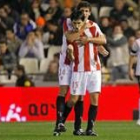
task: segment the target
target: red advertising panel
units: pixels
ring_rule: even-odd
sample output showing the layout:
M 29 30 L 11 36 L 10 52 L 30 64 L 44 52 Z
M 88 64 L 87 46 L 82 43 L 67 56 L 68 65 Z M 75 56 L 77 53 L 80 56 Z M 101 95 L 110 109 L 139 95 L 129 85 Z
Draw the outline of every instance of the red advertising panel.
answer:
M 56 116 L 56 106 L 55 104 L 57 95 L 59 91 L 58 87 L 53 87 L 51 88 L 0 88 L 0 121 L 4 122 L 17 121 L 21 122 L 28 121 L 46 121 L 55 120 Z M 135 84 L 130 86 L 106 86 L 102 88 L 102 92 L 100 96 L 99 105 L 99 111 L 97 119 L 100 120 L 132 120 L 133 116 L 133 111 L 134 109 L 138 109 L 138 100 L 139 96 L 138 92 L 138 88 Z M 87 121 L 87 117 L 89 105 L 89 97 L 88 92 L 84 99 L 84 114 L 83 119 Z M 68 119 L 73 121 L 74 115 L 73 110 Z

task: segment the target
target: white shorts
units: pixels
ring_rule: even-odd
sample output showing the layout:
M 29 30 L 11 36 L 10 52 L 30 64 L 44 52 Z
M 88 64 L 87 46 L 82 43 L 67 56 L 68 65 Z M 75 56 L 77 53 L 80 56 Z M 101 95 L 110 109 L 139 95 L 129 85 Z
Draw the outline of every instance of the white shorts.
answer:
M 101 89 L 101 71 L 93 71 L 91 72 L 74 72 L 72 73 L 71 84 L 70 91 L 71 89 L 71 94 L 74 95 L 85 95 L 86 93 L 86 89 L 89 93 L 93 93 L 98 92 L 100 93 Z
M 58 74 L 59 78 L 59 84 L 60 86 L 64 85 L 68 85 L 69 86 L 71 81 L 72 71 L 72 66 L 71 65 L 67 65 L 63 64 L 65 65 L 60 65 L 59 68 L 59 76 Z

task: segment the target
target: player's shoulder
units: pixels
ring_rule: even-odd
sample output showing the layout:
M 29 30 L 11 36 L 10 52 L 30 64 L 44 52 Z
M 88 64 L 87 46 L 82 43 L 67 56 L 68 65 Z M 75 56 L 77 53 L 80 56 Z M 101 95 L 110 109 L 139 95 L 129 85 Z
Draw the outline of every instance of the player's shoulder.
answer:
M 89 20 L 87 22 L 87 27 L 90 28 L 94 27 L 98 27 L 98 24 L 96 22 Z
M 63 23 L 63 28 L 64 26 L 65 31 L 68 30 L 72 30 L 72 22 L 70 18 L 66 18 Z
M 64 21 L 64 23 L 68 25 L 71 24 L 72 24 L 71 19 L 70 18 L 66 18 Z

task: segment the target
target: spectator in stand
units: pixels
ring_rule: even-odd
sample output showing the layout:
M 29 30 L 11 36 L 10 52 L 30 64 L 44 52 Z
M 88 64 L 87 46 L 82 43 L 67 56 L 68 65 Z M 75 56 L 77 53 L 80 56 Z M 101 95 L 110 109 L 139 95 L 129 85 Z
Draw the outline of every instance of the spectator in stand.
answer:
M 46 22 L 47 21 L 51 20 L 54 21 L 55 23 L 59 23 L 58 22 L 61 18 L 63 12 L 59 5 L 58 0 L 50 0 L 49 3 L 49 7 L 46 12 L 45 15 Z
M 124 0 L 115 0 L 114 7 L 111 11 L 110 13 L 111 23 L 113 25 L 117 23 L 119 23 L 119 19 L 121 19 L 121 17 L 126 16 L 127 18 L 132 16 L 133 12 L 133 9 L 129 8 L 129 7 Z
M 131 36 L 135 35 L 135 31 L 129 26 L 127 19 L 127 17 L 122 17 L 122 19 L 120 19 L 120 23 L 123 30 L 124 35 L 128 38 Z
M 55 54 L 54 57 L 54 59 L 50 62 L 46 75 L 45 73 L 44 81 L 57 81 L 58 79 L 58 69 L 59 61 L 58 63 L 59 59 L 59 54 Z
M 18 52 L 20 47 L 22 43 L 22 42 L 14 33 L 13 29 L 7 29 L 6 32 L 6 36 L 8 49 L 18 57 Z
M 7 44 L 5 40 L 1 40 L 0 43 L 0 71 L 2 74 L 5 70 L 7 72 L 9 77 L 10 77 L 12 72 L 14 69 L 16 65 L 17 64 L 15 55 L 11 52 L 9 50 L 7 46 Z
M 4 8 L 8 15 L 10 17 L 15 21 L 19 21 L 20 17 L 17 11 L 13 9 L 12 8 L 9 4 L 4 4 L 3 8 Z
M 108 37 L 112 35 L 112 29 L 110 25 L 109 18 L 107 17 L 102 17 L 100 20 L 101 23 L 100 24 L 101 31 L 107 36 L 108 36 Z M 105 67 L 106 70 L 107 64 L 108 59 L 110 55 L 110 54 L 106 57 L 102 56 L 104 55 L 99 54 L 100 57 L 104 67 Z M 104 45 L 107 51 L 109 52 L 109 49 L 108 44 L 106 44 Z
M 21 13 L 25 12 L 30 13 L 31 8 L 31 4 L 30 0 L 10 0 L 6 3 L 9 3 L 12 7 L 12 8 L 17 10 L 17 12 L 21 14 Z
M 30 19 L 29 15 L 27 14 L 29 13 L 22 13 L 20 19 L 20 21 L 16 23 L 15 22 L 14 28 L 14 32 L 21 40 L 25 40 L 28 33 L 34 30 L 35 28 L 36 30 L 36 25 L 34 21 Z
M 15 73 L 18 78 L 17 79 L 16 83 L 16 87 L 33 87 L 36 85 L 34 83 L 26 74 L 24 66 L 20 65 L 19 64 L 16 68 Z
M 41 3 L 40 0 L 33 0 L 31 4 L 31 12 L 30 16 L 34 21 L 40 17 L 44 15 L 44 12 L 41 7 Z
M 99 5 L 100 7 L 105 6 L 113 7 L 114 5 L 114 0 L 102 0 L 98 1 L 99 3 Z M 91 1 L 93 0 L 89 0 Z
M 63 26 L 63 21 L 67 20 L 66 19 L 66 18 L 70 18 L 71 12 L 72 14 L 72 9 L 69 7 L 65 7 L 63 13 L 62 17 L 61 18 L 61 22 L 60 22 Z
M 44 58 L 44 48 L 42 42 L 38 39 L 36 37 L 34 32 L 33 31 L 29 33 L 26 39 L 21 46 L 19 52 L 19 57 L 22 58 L 26 58 L 24 57 L 31 58 L 35 58 L 39 59 L 39 60 Z
M 138 1 L 140 0 L 125 0 L 126 4 L 133 8 L 133 9 L 137 9 L 138 8 L 138 4 L 139 2 Z
M 82 0 L 72 0 L 73 4 L 72 8 L 73 6 L 73 9 L 76 9 L 79 4 Z
M 43 35 L 42 37 L 43 33 L 42 30 L 38 29 L 36 29 L 35 32 L 36 38 L 42 42 L 43 42 Z
M 104 6 L 106 6 L 113 7 L 114 5 L 114 0 L 86 0 L 90 3 L 96 5 L 99 9 Z
M 49 37 L 48 44 L 58 46 L 62 45 L 62 35 L 63 33 L 62 26 L 57 24 L 57 23 L 52 20 L 51 20 L 47 22 L 47 25 L 46 32 L 49 32 Z
M 130 27 L 134 30 L 140 29 L 139 28 L 140 22 L 139 17 L 139 13 L 135 11 L 133 11 L 133 16 L 129 18 L 128 19 L 128 23 Z
M 1 7 L 0 10 L 0 32 L 1 34 L 5 34 L 5 30 L 8 28 L 13 28 L 14 22 L 14 20 L 10 17 L 8 15 L 3 7 Z
M 100 22 L 100 27 L 103 33 L 107 36 L 111 36 L 113 31 L 112 30 L 112 26 L 111 28 L 109 17 L 101 17 Z
M 110 57 L 108 61 L 108 65 L 112 68 L 112 80 L 114 81 L 118 79 L 126 79 L 127 77 L 128 68 L 129 52 L 128 48 L 127 39 L 124 35 L 122 29 L 120 25 L 117 25 L 114 27 L 113 34 L 112 38 L 108 37 L 107 38 L 108 44 L 109 42 L 110 52 Z
M 45 45 L 43 46 L 48 45 L 49 37 L 49 32 L 45 32 L 47 33 L 43 32 L 41 29 L 36 29 L 35 32 L 36 37 Z

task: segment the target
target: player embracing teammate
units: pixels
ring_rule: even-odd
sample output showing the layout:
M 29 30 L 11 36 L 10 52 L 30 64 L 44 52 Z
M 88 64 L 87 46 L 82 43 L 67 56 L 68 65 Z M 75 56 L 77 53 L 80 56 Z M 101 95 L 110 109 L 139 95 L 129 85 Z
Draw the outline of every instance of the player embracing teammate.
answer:
M 73 12 L 70 19 L 68 19 L 64 22 L 63 29 L 64 27 L 63 43 L 60 55 L 59 68 L 59 79 L 60 91 L 57 100 L 56 104 L 57 108 L 57 117 L 56 126 L 54 132 L 54 136 L 60 135 L 60 132 L 66 131 L 64 124 L 73 106 L 75 107 L 75 119 L 73 135 L 87 135 L 98 136 L 93 129 L 92 129 L 96 118 L 98 106 L 98 99 L 101 88 L 101 69 L 100 62 L 98 54 L 98 46 L 103 49 L 99 49 L 103 55 L 108 55 L 108 53 L 101 45 L 106 43 L 106 39 L 99 28 L 97 24 L 87 19 L 89 18 L 91 11 L 90 3 L 82 1 L 77 8 L 79 10 Z M 86 132 L 81 129 L 81 119 L 83 111 L 83 97 L 86 92 L 87 89 L 90 94 L 90 105 L 88 113 L 88 122 Z M 71 96 L 67 103 L 65 103 L 65 97 L 69 89 L 70 85 L 70 90 Z M 67 52 L 67 47 L 71 45 L 71 50 L 69 55 L 73 61 L 71 62 L 68 57 Z

